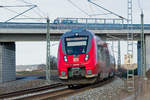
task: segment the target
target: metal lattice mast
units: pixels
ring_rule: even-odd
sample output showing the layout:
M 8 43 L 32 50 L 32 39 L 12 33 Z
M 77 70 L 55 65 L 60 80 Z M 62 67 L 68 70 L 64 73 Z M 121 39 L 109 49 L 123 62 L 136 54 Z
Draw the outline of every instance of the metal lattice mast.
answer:
M 47 47 L 46 56 L 47 54 L 46 61 L 46 78 L 49 82 L 50 80 L 50 34 L 49 30 L 50 26 L 49 22 L 50 22 L 49 18 L 47 18 L 47 34 L 46 35 Z
M 133 61 L 133 40 L 132 25 L 132 0 L 128 0 L 128 14 L 127 18 L 128 16 L 127 25 L 128 29 L 127 40 L 127 60 L 128 58 L 127 65 L 127 87 L 128 91 L 134 90 L 134 74 L 133 63 L 132 59 Z

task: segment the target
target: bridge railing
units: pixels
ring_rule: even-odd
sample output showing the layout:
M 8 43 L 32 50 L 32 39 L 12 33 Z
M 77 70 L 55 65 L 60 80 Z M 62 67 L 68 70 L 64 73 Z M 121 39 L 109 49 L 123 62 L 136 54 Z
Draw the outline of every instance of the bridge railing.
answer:
M 127 24 L 114 24 L 106 23 L 108 24 L 104 23 L 103 24 L 101 23 L 76 23 L 66 24 L 58 23 L 60 24 L 52 23 L 50 25 L 50 29 L 57 30 L 69 29 L 80 28 L 84 28 L 90 30 L 118 30 L 125 29 L 126 31 L 127 27 Z M 46 23 L 0 23 L 0 29 L 46 29 Z M 133 30 L 139 30 L 141 29 L 141 25 L 139 24 L 133 24 Z M 144 27 L 145 30 L 150 30 L 150 24 L 145 24 Z
M 54 20 L 53 23 L 55 25 L 51 25 L 54 27 L 52 28 L 59 29 L 64 29 L 68 28 L 66 29 L 79 28 L 83 28 L 93 30 L 99 29 L 97 30 L 110 29 L 122 29 L 123 27 L 124 20 L 122 19 L 114 19 L 98 18 L 58 18 Z

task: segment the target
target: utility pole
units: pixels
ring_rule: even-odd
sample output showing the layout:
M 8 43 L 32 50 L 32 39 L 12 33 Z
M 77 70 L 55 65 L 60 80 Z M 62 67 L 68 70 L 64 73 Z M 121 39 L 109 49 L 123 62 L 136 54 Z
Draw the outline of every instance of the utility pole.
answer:
M 141 76 L 143 76 L 144 80 L 147 80 L 146 75 L 146 61 L 145 56 L 146 58 L 145 53 L 145 43 L 144 30 L 144 15 L 142 10 L 141 12 L 141 50 L 142 48 L 141 53 L 141 58 L 142 56 L 141 61 L 141 72 L 142 72 Z
M 49 82 L 50 80 L 50 75 L 51 77 L 50 72 L 50 31 L 49 33 L 50 27 L 50 21 L 48 17 L 47 19 L 47 34 L 46 35 L 47 47 L 46 56 L 47 54 L 46 59 L 46 78 Z
M 121 58 L 120 53 L 120 40 L 118 40 L 118 62 L 117 60 L 118 64 L 118 69 L 122 68 L 121 67 L 121 61 L 120 56 Z
M 143 77 L 143 61 L 144 61 L 143 57 L 144 59 L 143 54 L 143 32 L 144 34 L 143 30 L 144 32 L 143 27 L 143 20 L 144 14 L 143 16 L 143 11 L 141 11 L 141 77 Z

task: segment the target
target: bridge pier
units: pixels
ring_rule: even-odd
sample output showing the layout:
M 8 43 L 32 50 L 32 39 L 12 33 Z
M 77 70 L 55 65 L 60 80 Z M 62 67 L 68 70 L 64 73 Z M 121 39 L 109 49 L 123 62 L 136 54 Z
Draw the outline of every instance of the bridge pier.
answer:
M 146 57 L 146 70 L 147 72 L 150 68 L 150 35 L 145 35 L 145 51 L 146 55 L 145 53 Z M 142 42 L 138 41 L 137 48 L 137 56 L 138 70 L 138 75 L 141 75 L 141 43 Z M 144 73 L 144 69 L 143 67 L 143 71 Z
M 16 79 L 16 61 L 15 46 L 15 42 L 0 42 L 0 83 L 11 81 Z
M 137 68 L 138 74 L 140 77 L 141 73 L 141 41 L 138 41 L 137 44 Z
M 146 70 L 147 72 L 150 68 L 150 35 L 145 35 L 145 45 L 146 59 Z

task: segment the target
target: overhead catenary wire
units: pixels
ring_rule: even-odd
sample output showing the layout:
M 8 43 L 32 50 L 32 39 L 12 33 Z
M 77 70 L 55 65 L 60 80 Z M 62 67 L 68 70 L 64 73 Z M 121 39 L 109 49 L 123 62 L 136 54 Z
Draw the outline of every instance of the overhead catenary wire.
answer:
M 26 18 L 15 18 L 15 20 L 30 20 L 28 19 L 33 20 L 39 21 L 47 18 L 43 16 L 41 16 L 38 14 L 36 14 L 42 18 L 35 18 L 34 16 L 34 18 L 30 16 L 25 15 L 21 15 L 25 17 Z M 19 13 L 13 10 L 6 7 L 4 8 L 9 11 L 14 13 L 19 14 Z
M 94 14 L 88 15 L 92 17 L 93 16 L 105 15 L 108 15 L 112 13 L 105 13 L 101 14 Z
M 107 9 L 100 5 L 96 4 L 97 3 L 90 1 L 92 0 L 88 0 L 89 3 L 91 3 L 96 6 L 112 14 L 122 19 L 128 20 L 127 19 L 119 15 L 118 14 L 111 11 Z
M 89 3 L 88 5 L 90 9 L 92 13 L 93 12 L 94 12 L 93 8 L 92 7 Z
M 104 13 L 106 12 L 102 11 L 103 10 L 98 7 L 94 5 L 95 7 L 98 11 L 103 12 L 100 14 L 96 14 L 98 13 L 92 14 L 90 14 L 91 17 L 96 16 L 104 15 L 108 15 L 112 13 L 108 12 L 110 13 Z M 91 9 L 91 5 L 89 3 L 89 5 Z M 93 11 L 91 12 L 94 12 L 94 10 L 92 8 Z M 96 1 L 98 0 L 94 0 Z M 100 1 L 99 0 L 99 2 L 100 2 Z
M 68 2 L 72 4 L 72 5 L 78 9 L 83 13 L 88 16 L 90 15 L 75 4 L 75 3 L 70 0 L 67 0 Z
M 139 9 L 140 9 L 142 13 L 143 9 L 141 6 L 140 0 L 137 0 Z
M 32 7 L 37 5 L 21 5 L 9 6 L 4 6 L 0 5 L 0 7 Z
M 103 13 L 99 14 L 96 13 L 94 14 L 89 14 L 90 17 L 96 16 L 105 15 L 112 14 L 110 13 L 105 13 L 101 11 L 99 11 Z M 94 11 L 91 6 L 90 4 L 89 6 L 92 12 L 94 12 Z M 97 8 L 97 7 L 96 6 L 96 8 Z M 98 10 L 99 10 L 99 9 L 98 8 Z
M 19 16 L 20 16 L 29 11 L 32 9 L 35 9 L 33 8 L 37 7 L 37 5 L 33 5 L 32 7 L 28 9 L 17 15 L 5 21 L 6 22 L 7 22 L 18 17 Z
M 38 12 L 34 9 L 33 10 L 36 14 L 42 18 L 44 17 Z
M 36 14 L 41 17 L 44 18 L 45 14 L 43 11 L 42 12 L 38 6 L 36 7 L 39 12 L 38 12 L 34 9 L 33 9 Z M 26 4 L 30 4 L 35 5 L 33 3 L 25 1 L 26 0 L 22 0 L 20 1 Z
M 40 13 L 35 11 L 35 9 L 32 10 L 38 15 L 38 16 L 43 17 Z M 34 5 L 32 3 L 28 2 L 24 1 L 26 0 L 20 0 L 24 3 L 27 4 L 31 4 Z M 38 9 L 38 6 L 37 7 Z
M 30 2 L 28 2 L 24 0 L 22 0 L 20 1 L 26 4 L 29 4 L 34 5 Z
M 23 5 L 24 4 L 19 5 L 21 4 L 17 5 L 3 5 L 5 4 L 1 5 L 0 4 L 0 8 L 2 8 L 14 13 L 18 14 L 13 17 L 5 21 L 6 22 L 8 22 L 15 19 L 26 19 L 31 20 L 29 19 L 34 20 L 35 20 L 39 21 L 43 19 L 45 19 L 47 18 L 43 16 L 45 16 L 43 12 L 42 12 L 38 6 L 32 3 L 27 2 L 24 0 L 17 0 L 20 1 L 25 4 Z M 39 16 L 41 18 L 33 18 L 26 14 L 26 15 L 24 14 L 30 11 L 31 9 L 32 11 L 32 8 L 35 14 Z M 19 8 L 17 7 L 22 8 L 27 8 L 27 9 L 21 12 L 18 12 L 10 8 Z M 25 17 L 26 18 L 21 18 L 21 16 Z M 35 10 L 33 9 L 37 8 L 37 10 Z
M 106 13 L 102 12 L 102 14 L 90 14 L 83 10 L 79 7 L 73 2 L 70 0 L 67 1 L 69 2 L 75 7 L 81 11 L 81 12 L 90 17 L 102 15 L 104 15 L 113 14 L 109 12 L 110 13 Z M 90 5 L 89 5 L 91 10 L 94 12 L 94 11 Z
M 13 10 L 6 7 L 3 8 L 9 11 L 14 13 L 19 14 L 19 13 Z M 23 15 L 22 16 L 30 18 L 29 17 L 31 16 Z
M 41 13 L 44 18 L 46 15 L 38 6 L 37 9 L 40 13 L 41 11 Z

